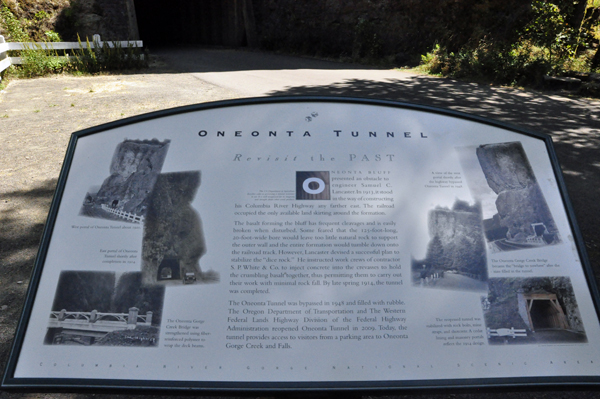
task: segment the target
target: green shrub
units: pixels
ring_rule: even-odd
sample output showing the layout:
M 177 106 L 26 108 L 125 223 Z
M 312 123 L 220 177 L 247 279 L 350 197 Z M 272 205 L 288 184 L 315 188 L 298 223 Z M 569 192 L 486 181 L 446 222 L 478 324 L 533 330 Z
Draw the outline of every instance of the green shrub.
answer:
M 26 34 L 23 26 L 21 23 L 3 2 L 0 8 L 0 22 L 3 22 L 4 31 L 6 32 L 6 41 L 25 42 L 30 40 L 29 36 Z
M 50 30 L 51 31 L 47 31 L 44 33 L 48 40 L 48 41 L 53 42 L 60 42 L 61 40 L 60 36 L 57 32 Z
M 68 59 L 60 54 L 55 50 L 43 50 L 40 45 L 34 43 L 30 43 L 29 48 L 25 50 L 21 51 L 20 55 L 22 60 L 22 65 L 16 70 L 19 77 L 33 77 L 42 76 L 53 73 L 59 73 L 68 68 L 69 63 Z
M 79 38 L 80 49 L 76 50 L 72 56 L 70 62 L 70 68 L 76 71 L 88 73 L 97 73 L 103 71 L 107 71 L 133 69 L 139 69 L 147 67 L 147 56 L 138 48 L 129 46 L 125 48 L 120 46 L 120 43 L 114 42 L 112 47 L 105 42 L 102 46 L 99 42 L 94 42 L 94 48 L 90 48 L 90 43 L 87 39 L 85 46 Z
M 65 71 L 83 73 L 95 73 L 118 70 L 139 69 L 147 67 L 147 55 L 143 53 L 141 49 L 132 47 L 122 47 L 116 42 L 112 48 L 106 43 L 101 46 L 99 42 L 94 43 L 94 48 L 90 48 L 89 40 L 84 43 L 80 42 L 80 48 L 71 51 L 70 56 L 67 50 L 44 50 L 40 45 L 30 42 L 25 50 L 18 52 L 22 60 L 21 65 L 11 67 L 11 73 L 18 77 L 27 78 L 42 76 Z
M 421 64 L 422 68 L 432 73 L 455 78 L 468 78 L 478 80 L 489 81 L 500 84 L 515 85 L 536 85 L 540 84 L 544 75 L 550 73 L 553 67 L 549 60 L 537 53 L 533 47 L 523 44 L 515 46 L 502 46 L 483 41 L 474 49 L 463 49 L 456 53 L 450 52 L 438 46 L 429 53 L 421 57 Z
M 50 16 L 46 11 L 42 10 L 36 12 L 34 18 L 39 21 L 45 19 L 49 18 Z
M 565 16 L 561 11 L 557 5 L 547 1 L 535 0 L 532 4 L 533 19 L 525 27 L 522 33 L 524 38 L 528 39 L 536 46 L 543 50 L 541 53 L 542 57 L 547 58 L 550 63 L 555 67 L 559 67 L 565 60 L 575 55 L 575 51 L 579 43 L 578 32 L 571 28 L 566 21 Z
M 600 39 L 600 24 L 597 20 L 597 10 L 590 11 L 590 7 L 597 7 L 600 1 L 588 2 L 588 11 L 581 23 L 574 20 L 574 2 L 555 0 L 551 1 L 533 0 L 521 23 L 514 26 L 512 34 L 503 36 L 477 35 L 477 41 L 472 37 L 456 46 L 442 45 L 435 46 L 431 51 L 421 57 L 421 68 L 433 73 L 456 78 L 466 78 L 503 84 L 537 86 L 542 85 L 544 75 L 558 76 L 592 72 L 600 66 L 600 54 L 592 44 Z M 593 92 L 596 88 L 589 84 L 586 91 Z
M 83 43 L 79 41 L 80 49 L 68 51 L 45 50 L 39 45 L 35 44 L 25 31 L 27 21 L 19 21 L 5 4 L 1 2 L 0 11 L 0 23 L 7 41 L 28 43 L 27 48 L 20 51 L 11 51 L 11 57 L 21 57 L 22 65 L 15 65 L 3 72 L 3 77 L 10 75 L 26 78 L 35 77 L 66 71 L 85 73 L 95 73 L 103 71 L 134 69 L 139 69 L 147 66 L 147 59 L 141 49 L 130 47 L 122 48 L 117 42 L 112 48 L 106 44 L 94 43 L 95 49 L 90 49 L 89 42 Z M 48 43 L 61 41 L 60 35 L 52 30 L 45 30 L 42 35 Z M 49 18 L 48 13 L 42 10 L 37 12 L 34 17 L 37 21 Z

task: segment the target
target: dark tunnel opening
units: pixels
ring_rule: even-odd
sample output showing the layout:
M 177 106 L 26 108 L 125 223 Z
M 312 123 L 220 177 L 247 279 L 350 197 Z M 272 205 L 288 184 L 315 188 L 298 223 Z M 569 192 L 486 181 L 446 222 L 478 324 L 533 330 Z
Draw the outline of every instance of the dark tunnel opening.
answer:
M 216 2 L 208 0 L 172 0 L 167 3 L 157 0 L 135 0 L 135 7 L 137 22 L 141 40 L 148 46 L 173 46 L 194 44 L 198 45 L 242 47 L 248 45 L 247 32 L 253 22 L 253 14 L 251 8 L 251 1 L 239 0 L 225 0 Z

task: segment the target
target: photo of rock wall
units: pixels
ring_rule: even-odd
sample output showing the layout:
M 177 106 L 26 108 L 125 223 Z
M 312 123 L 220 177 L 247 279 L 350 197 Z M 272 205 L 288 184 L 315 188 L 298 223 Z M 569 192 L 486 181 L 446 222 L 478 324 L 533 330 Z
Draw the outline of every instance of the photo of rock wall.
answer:
M 62 271 L 59 279 L 45 337 L 46 345 L 108 346 L 125 346 L 156 347 L 159 339 L 165 288 L 161 286 L 149 287 L 142 285 L 141 272 L 132 272 L 120 274 L 113 272 L 79 271 Z
M 428 245 L 425 259 L 419 260 L 412 259 L 412 279 L 414 285 L 422 287 L 440 288 L 473 291 L 487 291 L 487 260 L 482 228 L 481 208 L 479 203 L 471 204 L 465 201 L 456 200 L 452 209 L 438 207 L 430 211 L 428 217 L 428 231 L 431 238 Z
M 551 343 L 582 343 L 587 342 L 585 331 L 571 282 L 569 277 L 511 278 L 493 278 L 489 280 L 489 290 L 486 296 L 482 297 L 482 303 L 489 344 L 528 344 Z
M 200 259 L 206 252 L 206 246 L 202 224 L 200 217 L 191 204 L 201 183 L 201 171 L 166 173 L 158 176 L 152 192 L 148 198 L 148 205 L 144 227 L 142 250 L 142 266 L 143 280 L 145 284 L 182 285 L 201 283 L 216 282 L 219 278 L 218 273 L 211 271 L 202 271 L 199 264 Z
M 130 140 L 126 139 L 116 147 L 109 169 L 110 174 L 98 189 L 91 188 L 86 194 L 79 215 L 136 223 L 142 223 L 148 206 L 147 197 L 152 191 L 157 178 L 161 171 L 168 149 L 170 141 L 165 139 L 162 143 L 156 139 L 150 140 Z
M 496 195 L 495 202 L 496 213 L 490 218 L 484 220 L 485 235 L 491 251 L 496 252 L 538 247 L 556 244 L 561 241 L 559 232 L 535 176 L 524 150 L 520 142 L 503 143 L 482 145 L 476 148 L 476 155 L 488 185 Z

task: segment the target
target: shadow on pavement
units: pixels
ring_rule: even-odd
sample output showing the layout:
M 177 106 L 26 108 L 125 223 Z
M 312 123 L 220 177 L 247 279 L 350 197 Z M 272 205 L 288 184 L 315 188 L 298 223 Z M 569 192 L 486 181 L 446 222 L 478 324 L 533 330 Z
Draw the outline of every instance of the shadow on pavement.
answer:
M 2 194 L 0 208 L 0 284 L 2 288 L 0 292 L 0 364 L 5 364 L 20 315 L 31 272 L 46 218 L 57 181 L 56 179 L 51 179 L 28 191 L 15 191 Z
M 3 206 L 0 210 L 0 250 L 0 262 L 3 266 L 0 270 L 0 275 L 4 279 L 11 279 L 18 270 L 13 267 L 25 263 L 22 267 L 32 267 L 28 263 L 33 261 L 31 254 L 24 255 L 24 253 L 33 250 L 33 257 L 37 251 L 45 221 L 45 216 L 42 220 L 34 215 L 47 215 L 57 182 L 57 179 L 50 179 L 30 191 L 16 191 L 3 194 L 2 198 Z
M 163 72 L 193 73 L 246 71 L 259 70 L 283 70 L 316 69 L 330 70 L 349 69 L 374 70 L 381 69 L 376 67 L 322 60 L 312 58 L 295 56 L 285 56 L 272 53 L 245 49 L 211 48 L 196 46 L 182 46 L 180 47 L 158 47 L 150 50 L 150 54 L 159 58 L 162 63 L 166 63 L 169 69 Z M 155 73 L 162 73 L 160 67 L 158 71 L 151 71 Z

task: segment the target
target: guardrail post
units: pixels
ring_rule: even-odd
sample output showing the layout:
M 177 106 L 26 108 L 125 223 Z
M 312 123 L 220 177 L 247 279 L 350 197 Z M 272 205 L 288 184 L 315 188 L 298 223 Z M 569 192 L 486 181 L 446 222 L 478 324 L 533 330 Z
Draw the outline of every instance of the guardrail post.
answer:
M 58 316 L 58 320 L 60 321 L 64 321 L 66 317 L 66 309 L 62 309 L 59 314 Z
M 151 325 L 152 321 L 153 312 L 152 311 L 148 311 L 146 315 L 146 325 Z
M 0 82 L 2 78 L 1 76 L 2 72 L 6 69 L 11 65 L 11 62 L 8 56 L 7 52 L 0 48 Z M 4 36 L 0 35 L 0 45 L 6 43 Z M 6 46 L 2 46 L 0 47 L 4 47 Z
M 139 311 L 139 309 L 134 307 L 130 307 L 132 308 L 129 308 L 129 313 L 128 315 L 127 324 L 132 325 L 136 325 L 137 323 L 137 319 Z
M 0 60 L 7 58 L 7 53 L 2 51 L 0 51 Z M 0 44 L 6 43 L 4 36 L 0 35 Z
M 97 314 L 97 310 L 92 310 L 89 321 L 90 323 L 94 323 L 96 322 L 98 317 Z

